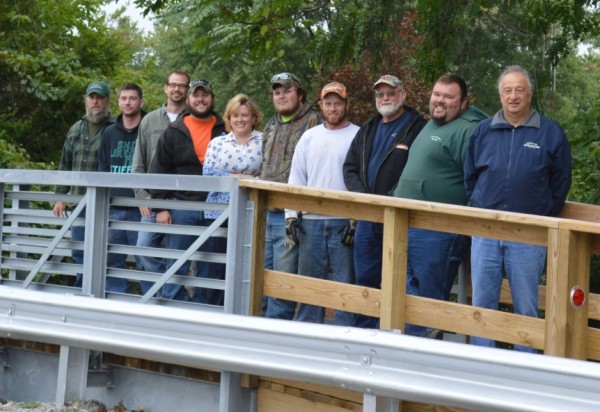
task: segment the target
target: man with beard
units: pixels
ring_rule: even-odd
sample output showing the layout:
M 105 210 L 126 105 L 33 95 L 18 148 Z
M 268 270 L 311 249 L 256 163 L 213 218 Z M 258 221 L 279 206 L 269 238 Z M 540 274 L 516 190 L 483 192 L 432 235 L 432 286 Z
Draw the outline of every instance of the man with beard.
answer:
M 325 122 L 306 131 L 299 140 L 294 153 L 288 184 L 336 190 L 346 190 L 343 178 L 342 167 L 349 147 L 359 128 L 347 119 L 347 113 L 349 106 L 346 86 L 337 82 L 333 82 L 326 85 L 322 90 L 319 103 Z M 299 222 L 297 210 L 285 210 L 286 226 L 295 229 L 288 232 L 289 243 L 299 243 L 298 274 L 327 279 L 330 267 L 335 281 L 354 284 L 353 244 L 356 220 L 304 212 Z M 324 323 L 324 308 L 300 303 L 295 320 L 318 323 Z M 335 325 L 354 326 L 354 314 L 337 310 L 335 316 Z
M 189 84 L 187 103 L 187 112 L 168 126 L 159 140 L 148 173 L 192 175 L 202 175 L 204 159 L 209 142 L 212 138 L 225 134 L 225 127 L 223 119 L 214 111 L 214 95 L 212 85 L 206 80 L 192 80 Z M 198 226 L 204 224 L 204 212 L 195 210 L 170 209 L 172 210 L 156 210 L 156 222 L 160 224 L 193 225 Z M 151 190 L 152 199 L 174 199 L 190 201 L 205 201 L 208 193 L 193 191 L 167 191 Z M 195 236 L 175 234 L 167 235 L 166 245 L 168 249 L 186 250 L 195 240 Z M 188 301 L 192 298 L 183 286 L 174 284 L 168 284 L 163 287 L 162 296 L 167 299 Z M 177 271 L 177 275 L 186 276 L 191 262 L 187 262 Z M 174 258 L 169 265 L 175 262 Z
M 464 159 L 471 135 L 479 122 L 488 117 L 485 113 L 469 103 L 466 83 L 461 77 L 454 75 L 444 75 L 437 80 L 432 91 L 429 104 L 431 119 L 419 134 L 411 148 L 409 158 L 394 193 L 396 197 L 460 205 L 467 205 L 468 200 L 464 187 Z M 415 228 L 410 228 L 408 240 L 407 294 L 441 300 L 448 300 L 461 263 L 468 245 L 468 237 L 455 234 Z M 407 324 L 405 333 L 416 336 L 443 337 L 439 330 L 433 330 L 417 325 Z
M 151 161 L 154 155 L 158 141 L 170 123 L 181 117 L 186 107 L 186 98 L 190 80 L 189 76 L 185 71 L 173 70 L 168 75 L 163 88 L 167 98 L 166 104 L 144 116 L 140 124 L 132 165 L 132 173 L 148 173 Z M 165 259 L 149 256 L 139 256 L 139 260 L 143 270 L 161 274 L 165 272 Z M 161 247 L 164 237 L 163 233 L 147 232 L 139 232 L 137 246 L 156 248 Z M 143 206 L 140 209 L 142 223 L 156 224 L 156 214 L 147 207 Z M 144 189 L 137 189 L 134 190 L 136 199 L 150 199 L 150 192 Z M 140 281 L 141 290 L 144 294 L 152 287 L 153 283 L 146 281 Z
M 426 122 L 416 110 L 404 104 L 407 94 L 401 81 L 395 76 L 387 74 L 381 77 L 374 85 L 376 106 L 379 113 L 361 126 L 349 149 L 343 167 L 345 185 L 349 191 L 390 196 L 402 173 L 408 157 L 409 149 Z M 381 279 L 383 244 L 383 224 L 359 220 L 355 233 L 354 260 L 357 285 L 373 288 L 381 288 Z M 379 328 L 379 318 L 356 314 L 356 327 Z
M 59 167 L 59 171 L 98 171 L 98 151 L 105 128 L 112 123 L 109 109 L 110 95 L 107 83 L 96 81 L 88 85 L 84 99 L 87 114 L 69 128 L 63 148 Z M 56 194 L 85 195 L 86 187 L 56 186 Z M 83 241 L 85 237 L 84 226 L 72 225 L 71 230 L 71 238 L 75 241 Z M 53 210 L 54 217 L 65 217 L 65 203 L 60 201 L 55 203 Z M 83 264 L 83 251 L 78 249 L 72 251 L 72 257 L 76 264 Z M 81 274 L 77 274 L 75 286 L 81 286 Z M 82 212 L 79 217 L 84 218 L 86 213 Z
M 145 114 L 141 109 L 144 101 L 142 89 L 136 83 L 126 83 L 119 91 L 118 103 L 121 113 L 114 124 L 108 126 L 104 132 L 99 151 L 99 166 L 98 171 L 116 173 L 130 173 L 133 156 L 140 122 Z M 137 207 L 110 205 L 108 218 L 112 221 L 130 221 L 139 222 L 141 215 Z M 108 232 L 108 243 L 136 246 L 138 235 L 136 231 L 110 228 Z M 106 290 L 112 292 L 127 293 L 127 279 L 109 276 L 106 280 Z M 126 254 L 108 253 L 107 267 L 122 269 L 126 267 Z M 111 192 L 111 197 L 123 197 L 134 198 L 134 193 L 131 188 L 113 188 Z M 139 257 L 135 256 L 137 269 L 140 270 Z
M 311 101 L 307 99 L 306 91 L 296 75 L 289 73 L 279 73 L 271 77 L 271 95 L 276 114 L 267 123 L 263 132 L 263 163 L 259 179 L 283 183 L 287 183 L 289 177 L 293 155 L 297 143 L 302 135 L 306 130 L 319 124 L 322 120 Z M 284 210 L 280 209 L 271 209 L 267 211 L 266 224 L 265 255 L 265 268 L 290 273 L 297 273 L 298 265 L 298 248 L 296 244 L 289 242 L 285 231 L 291 228 L 286 228 Z M 297 303 L 270 297 L 263 302 L 263 313 L 266 317 L 291 320 L 294 316 Z

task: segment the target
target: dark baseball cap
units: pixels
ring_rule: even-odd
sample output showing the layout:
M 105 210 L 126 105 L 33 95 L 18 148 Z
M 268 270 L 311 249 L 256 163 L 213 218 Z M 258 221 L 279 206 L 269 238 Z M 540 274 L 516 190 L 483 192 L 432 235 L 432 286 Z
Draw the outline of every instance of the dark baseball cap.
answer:
M 98 82 L 93 82 L 88 85 L 86 92 L 86 96 L 89 96 L 94 93 L 99 95 L 103 97 L 109 97 L 110 93 L 107 84 L 103 82 L 97 81 Z

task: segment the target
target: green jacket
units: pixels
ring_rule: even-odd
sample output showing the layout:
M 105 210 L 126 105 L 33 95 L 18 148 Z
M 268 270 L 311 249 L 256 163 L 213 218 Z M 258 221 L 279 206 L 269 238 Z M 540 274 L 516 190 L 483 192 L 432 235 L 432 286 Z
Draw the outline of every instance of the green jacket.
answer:
M 464 163 L 465 155 L 472 133 L 480 121 L 488 117 L 484 112 L 471 105 L 459 118 L 443 125 L 439 125 L 431 119 L 419 134 L 410 149 L 408 160 L 394 193 L 395 197 L 462 205 L 467 205 L 467 198 L 464 186 Z
M 87 117 L 85 116 L 70 127 L 63 148 L 59 168 L 60 171 L 81 171 L 98 172 L 98 152 L 102 138 L 103 133 L 106 127 L 114 123 L 112 118 L 102 125 L 92 139 L 89 139 L 88 124 Z M 56 193 L 63 194 L 69 193 L 76 195 L 80 195 L 85 194 L 85 187 L 57 186 Z

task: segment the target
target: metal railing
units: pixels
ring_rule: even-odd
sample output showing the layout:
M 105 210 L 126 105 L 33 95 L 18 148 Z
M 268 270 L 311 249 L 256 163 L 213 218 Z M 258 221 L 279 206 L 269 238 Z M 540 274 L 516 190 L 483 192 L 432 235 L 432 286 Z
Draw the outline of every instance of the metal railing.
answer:
M 529 230 L 521 217 L 502 217 L 417 202 L 295 188 L 229 178 L 152 175 L 118 175 L 118 183 L 111 174 L 0 170 L 0 185 L 3 199 L 2 254 L 1 268 L 5 276 L 0 287 L 0 336 L 61 345 L 56 402 L 79 398 L 84 393 L 89 351 L 94 350 L 195 367 L 221 370 L 219 411 L 254 411 L 240 389 L 241 373 L 288 379 L 342 388 L 363 393 L 364 411 L 397 411 L 400 400 L 488 410 L 533 411 L 573 410 L 594 411 L 600 408 L 599 382 L 600 367 L 595 363 L 502 351 L 404 336 L 399 333 L 287 322 L 239 315 L 257 312 L 263 293 L 290 298 L 276 286 L 287 288 L 287 282 L 296 282 L 290 290 L 302 292 L 305 282 L 317 282 L 308 289 L 322 289 L 329 300 L 325 306 L 348 304 L 347 309 L 382 317 L 382 324 L 393 331 L 406 320 L 434 324 L 474 311 L 446 302 L 420 302 L 419 298 L 396 295 L 390 283 L 403 254 L 395 253 L 390 241 L 404 239 L 403 230 L 410 224 L 432 228 L 444 221 L 453 222 L 447 229 L 462 233 L 490 231 L 488 220 L 500 221 L 501 236 L 513 238 Z M 266 206 L 284 207 L 288 205 L 384 222 L 386 249 L 384 283 L 379 291 L 315 280 L 263 270 L 261 256 Z M 208 235 L 209 228 L 153 226 L 145 230 L 192 234 L 199 239 L 188 251 L 152 249 L 105 245 L 107 229 L 114 227 L 142 230 L 137 223 L 110 222 L 107 212 L 110 203 L 131 206 L 180 207 L 181 202 L 149 201 L 109 197 L 110 187 L 132 187 L 231 192 L 230 205 L 186 204 L 184 208 L 220 208 L 228 219 L 226 256 L 218 258 L 227 263 L 226 279 L 220 283 L 174 275 L 174 269 L 161 274 L 124 270 L 119 273 L 106 268 L 106 253 L 111 252 L 155 254 L 175 261 L 216 259 L 195 250 Z M 151 291 L 144 295 L 104 293 L 104 278 L 108 273 L 136 281 L 172 282 L 192 287 L 220 286 L 225 292 L 225 308 L 179 303 L 154 297 Z M 86 207 L 86 238 L 83 244 L 69 240 L 69 226 L 77 220 L 52 217 L 49 204 L 58 200 L 70 201 Z M 561 230 L 600 233 L 598 226 L 544 219 L 535 221 L 532 237 L 539 243 L 551 235 L 564 239 Z M 67 184 L 89 187 L 84 198 L 57 196 L 42 185 Z M 81 288 L 51 284 L 55 273 L 73 277 L 82 271 L 84 280 Z M 561 268 L 585 270 L 585 265 L 568 267 L 575 245 L 584 246 L 585 237 L 578 243 L 572 243 L 565 261 L 559 248 L 554 259 Z M 82 248 L 85 258 L 82 267 L 65 261 L 73 248 Z M 305 303 L 323 304 L 323 297 L 303 295 Z M 426 307 L 443 310 L 435 315 L 420 311 Z M 469 332 L 475 328 L 468 323 L 459 332 Z M 590 245 L 581 255 L 589 257 Z

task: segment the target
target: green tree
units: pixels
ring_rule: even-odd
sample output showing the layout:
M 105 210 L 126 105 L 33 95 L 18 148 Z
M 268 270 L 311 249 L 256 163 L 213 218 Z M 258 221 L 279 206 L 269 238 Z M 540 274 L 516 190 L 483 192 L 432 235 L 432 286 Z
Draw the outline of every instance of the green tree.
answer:
M 70 125 L 84 114 L 83 97 L 86 85 L 93 80 L 106 80 L 113 89 L 126 79 L 137 78 L 133 73 L 141 72 L 140 67 L 130 64 L 142 42 L 134 28 L 122 19 L 113 27 L 102 12 L 101 7 L 106 0 L 85 0 L 61 2 L 39 0 L 19 1 L 0 1 L 0 77 L 4 80 L 0 90 L 0 129 L 3 133 L 2 138 L 13 144 L 23 147 L 33 160 L 51 163 L 58 161 L 66 133 Z

